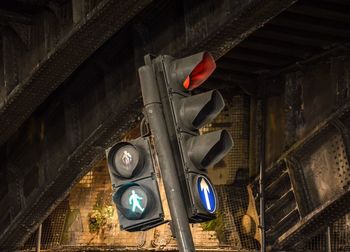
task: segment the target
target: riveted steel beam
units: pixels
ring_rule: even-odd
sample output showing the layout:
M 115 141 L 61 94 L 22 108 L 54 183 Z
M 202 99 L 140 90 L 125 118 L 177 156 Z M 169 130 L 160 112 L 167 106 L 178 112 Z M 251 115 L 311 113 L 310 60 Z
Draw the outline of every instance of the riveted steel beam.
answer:
M 47 53 L 46 57 L 38 64 L 33 66 L 29 77 L 21 80 L 15 88 L 3 101 L 0 105 L 0 145 L 4 143 L 32 113 L 38 105 L 42 103 L 47 97 L 52 92 L 70 76 L 77 68 L 86 59 L 114 34 L 124 26 L 129 21 L 149 4 L 153 0 L 136 0 L 130 1 L 104 0 L 89 15 L 74 26 L 61 40 L 54 50 Z
M 113 5 L 114 1 L 107 2 L 99 11 L 106 9 L 102 19 L 109 25 L 91 24 L 87 30 L 97 34 L 85 33 L 79 29 L 72 42 L 66 44 L 56 56 L 51 55 L 44 64 L 35 71 L 29 80 L 15 89 L 0 111 L 0 120 L 2 141 L 9 139 L 6 143 L 7 160 L 4 168 L 22 172 L 21 182 L 31 175 L 33 170 L 38 169 L 39 179 L 33 184 L 28 184 L 25 192 L 24 187 L 18 188 L 23 201 L 19 210 L 13 215 L 11 209 L 0 209 L 0 213 L 10 217 L 9 224 L 1 226 L 0 247 L 4 249 L 10 249 L 21 244 L 39 224 L 67 194 L 69 190 L 89 169 L 103 155 L 105 147 L 122 138 L 124 133 L 136 124 L 141 115 L 140 92 L 135 70 L 142 64 L 142 56 L 147 52 L 183 55 L 203 49 L 215 52 L 216 59 L 220 57 L 271 18 L 292 4 L 294 0 L 236 1 L 223 0 L 197 2 L 192 4 L 187 1 L 163 1 L 151 6 L 133 20 L 133 25 L 126 26 L 77 69 L 78 65 L 86 58 L 86 50 L 78 46 L 84 38 L 89 41 L 89 35 L 101 42 L 96 36 L 102 36 L 103 29 L 107 29 L 108 34 L 112 33 L 110 26 L 117 15 L 116 11 L 122 12 L 126 6 L 119 9 Z M 38 105 L 63 81 L 65 82 L 28 118 Z M 134 11 L 139 7 L 135 2 L 125 2 Z M 199 27 L 204 28 L 199 32 L 193 33 Z

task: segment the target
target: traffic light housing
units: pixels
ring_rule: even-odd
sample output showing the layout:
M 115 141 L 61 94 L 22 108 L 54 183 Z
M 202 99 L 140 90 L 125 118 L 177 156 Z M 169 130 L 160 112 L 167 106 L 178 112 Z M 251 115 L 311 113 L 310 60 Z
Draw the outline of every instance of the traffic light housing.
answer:
M 121 230 L 134 231 L 143 231 L 164 223 L 164 215 L 160 195 L 153 162 L 150 142 L 148 137 L 140 137 L 128 142 L 119 142 L 108 149 L 106 153 L 107 157 L 107 162 L 113 190 L 113 201 L 116 206 Z
M 200 222 L 209 220 L 215 218 L 215 212 L 217 208 L 217 198 L 215 190 L 210 180 L 207 175 L 207 169 L 215 164 L 222 159 L 233 146 L 233 142 L 229 133 L 225 130 L 216 131 L 202 135 L 200 135 L 199 129 L 213 120 L 221 111 L 225 105 L 223 98 L 219 91 L 213 90 L 195 94 L 191 92 L 197 89 L 212 73 L 216 67 L 215 62 L 211 55 L 205 51 L 185 58 L 178 59 L 165 55 L 153 59 L 152 64 L 155 74 L 158 87 L 160 93 L 164 116 L 168 130 L 169 137 L 171 141 L 179 178 L 183 190 L 183 194 L 187 209 L 188 217 L 191 222 Z

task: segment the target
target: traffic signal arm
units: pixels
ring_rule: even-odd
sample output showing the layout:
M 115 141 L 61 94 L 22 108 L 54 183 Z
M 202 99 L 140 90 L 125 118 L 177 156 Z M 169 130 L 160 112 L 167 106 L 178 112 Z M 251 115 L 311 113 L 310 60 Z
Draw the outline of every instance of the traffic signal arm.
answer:
M 153 70 L 152 66 L 145 65 L 139 69 L 140 84 L 144 99 L 144 105 L 145 111 L 150 128 L 153 135 L 162 177 L 164 181 L 164 186 L 175 232 L 176 237 L 178 240 L 179 251 L 195 251 L 191 233 L 187 216 L 187 211 L 183 200 L 181 188 L 178 178 L 177 169 L 175 163 L 167 128 L 164 118 L 162 104 L 160 103 L 159 90 Z M 147 97 L 144 95 L 150 95 Z
M 154 103 L 161 104 L 161 100 L 159 90 L 155 82 L 155 76 L 152 67 L 147 65 L 143 65 L 145 66 L 140 67 L 138 71 L 139 73 L 140 82 L 143 99 L 144 107 L 145 109 Z

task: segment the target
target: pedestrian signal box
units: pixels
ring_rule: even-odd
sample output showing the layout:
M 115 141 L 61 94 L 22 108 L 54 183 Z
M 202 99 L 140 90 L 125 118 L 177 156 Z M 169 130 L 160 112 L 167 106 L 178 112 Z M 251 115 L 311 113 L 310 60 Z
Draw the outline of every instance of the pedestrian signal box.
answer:
M 127 142 L 119 142 L 107 150 L 107 161 L 113 189 L 113 201 L 116 206 L 118 214 L 120 227 L 122 230 L 135 231 L 147 230 L 153 227 L 164 223 L 164 217 L 158 185 L 154 169 L 154 164 L 152 159 L 150 143 L 148 137 L 141 137 Z

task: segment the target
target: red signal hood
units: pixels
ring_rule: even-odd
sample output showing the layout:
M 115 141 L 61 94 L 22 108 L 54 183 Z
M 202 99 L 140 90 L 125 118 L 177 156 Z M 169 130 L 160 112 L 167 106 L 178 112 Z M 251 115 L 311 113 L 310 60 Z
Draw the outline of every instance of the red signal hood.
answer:
M 204 81 L 208 79 L 208 77 L 212 74 L 216 67 L 216 65 L 215 61 L 211 55 L 211 54 L 205 52 L 201 61 L 195 67 L 183 83 L 184 88 L 188 90 L 192 90 L 200 86 Z
M 183 88 L 187 90 L 192 90 L 198 87 L 205 81 L 206 81 L 216 68 L 216 64 L 214 59 L 210 53 L 206 52 L 199 53 L 185 58 L 179 59 L 174 62 L 174 73 L 176 77 L 177 83 L 182 85 L 182 89 Z

